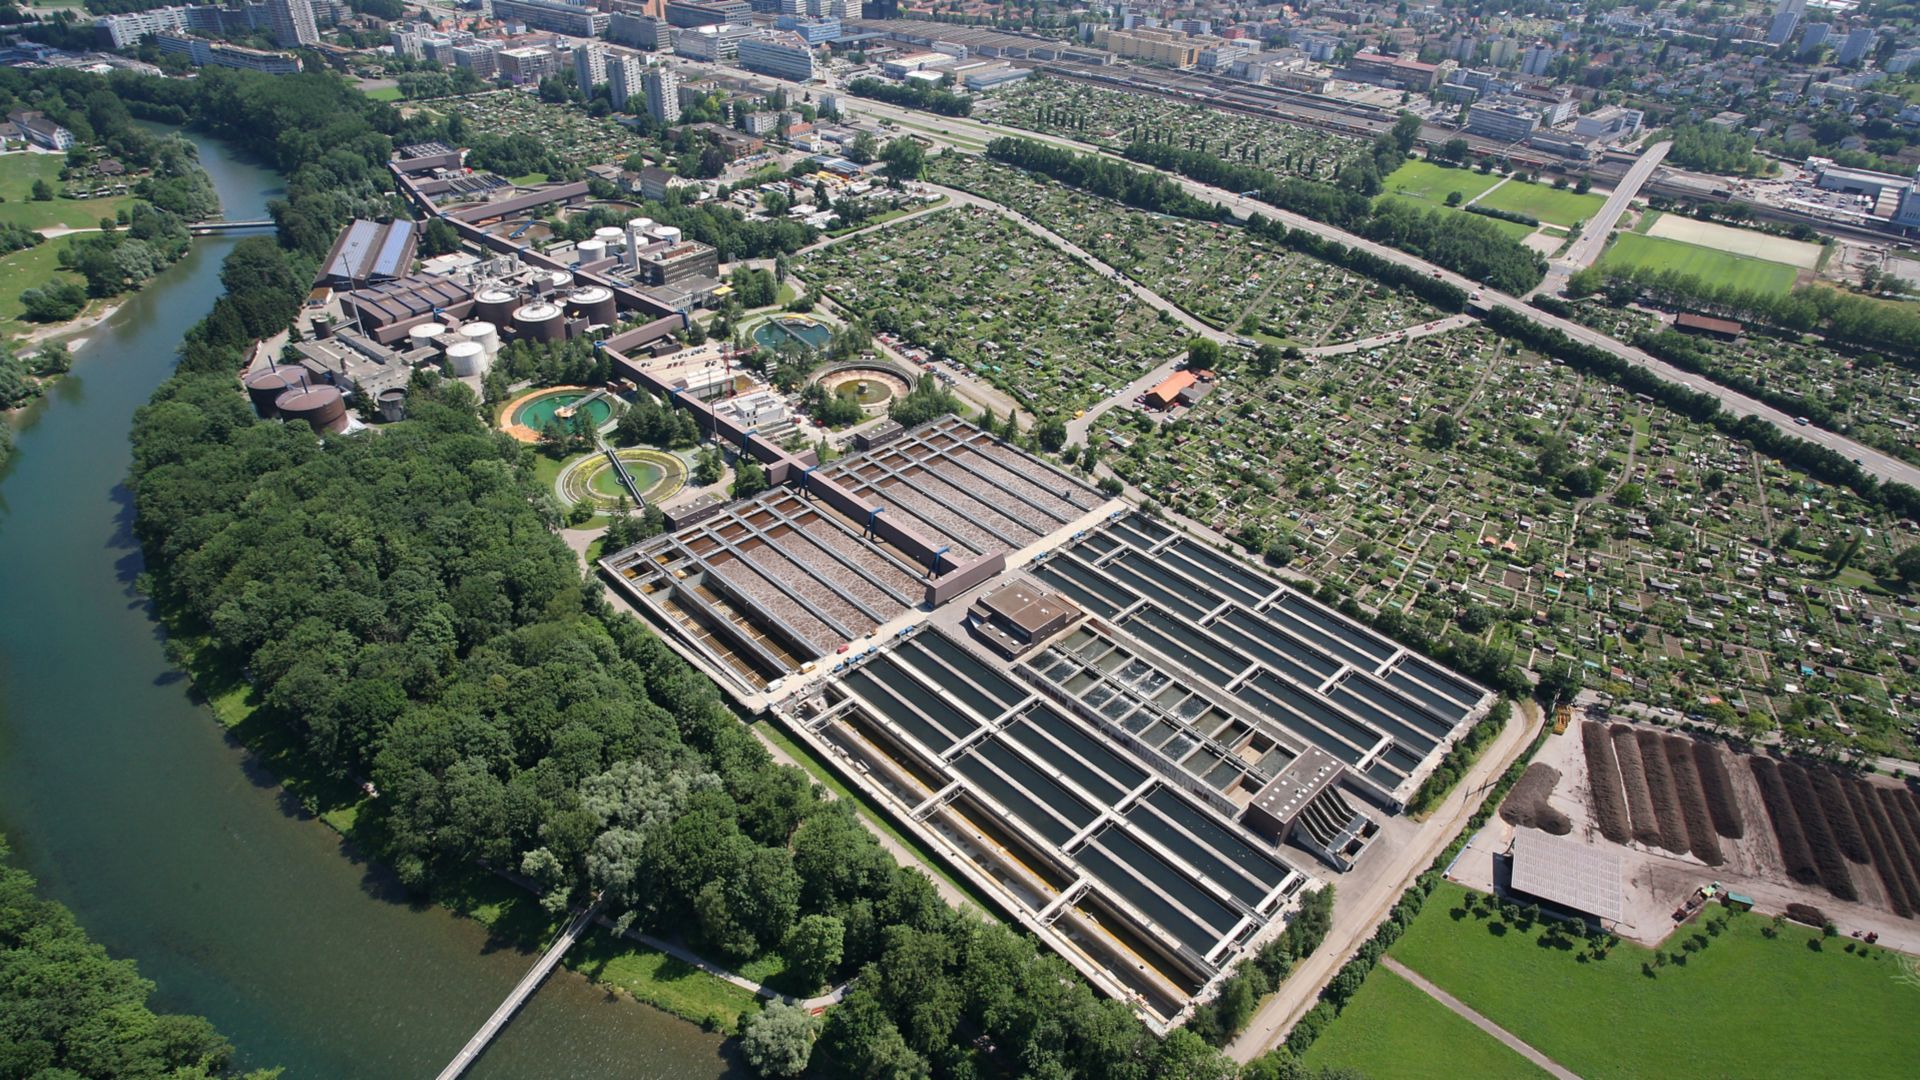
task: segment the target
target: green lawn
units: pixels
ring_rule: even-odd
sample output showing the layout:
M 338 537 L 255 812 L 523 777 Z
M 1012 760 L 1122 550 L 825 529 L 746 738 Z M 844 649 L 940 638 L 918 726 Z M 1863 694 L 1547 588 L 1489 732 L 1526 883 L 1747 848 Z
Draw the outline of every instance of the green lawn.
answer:
M 1314 1041 L 1304 1060 L 1314 1068 L 1339 1067 L 1357 1070 L 1370 1080 L 1423 1080 L 1443 1074 L 1485 1080 L 1530 1080 L 1547 1075 L 1530 1062 L 1383 966 L 1375 969 L 1341 1015 Z M 1435 1067 L 1444 1061 L 1444 1071 Z
M 58 278 L 84 285 L 84 278 L 77 274 L 58 270 L 56 264 L 58 252 L 72 242 L 72 237 L 68 236 L 44 242 L 39 245 L 0 257 L 0 333 L 24 333 L 37 325 L 20 321 L 22 310 L 20 296 L 26 289 L 43 286 Z
M 1543 943 L 1539 925 L 1526 932 L 1464 910 L 1465 889 L 1442 882 L 1392 953 L 1397 959 L 1586 1080 L 1655 1077 L 1847 1077 L 1853 1080 L 1910 1076 L 1920 1045 L 1920 985 L 1909 974 L 1913 962 L 1876 947 L 1848 954 L 1844 937 L 1821 941 L 1816 933 L 1788 924 L 1773 941 L 1763 935 L 1769 918 L 1737 913 L 1719 936 L 1707 936 L 1701 920 L 1682 928 L 1664 951 L 1681 955 L 1681 941 L 1697 932 L 1710 943 L 1699 953 L 1645 975 L 1652 951 L 1622 942 L 1603 960 L 1580 963 L 1576 953 Z
M 1448 193 L 1456 191 L 1461 193 L 1462 201 L 1469 201 L 1489 189 L 1501 179 L 1498 175 L 1480 173 L 1469 169 L 1449 168 L 1423 161 L 1408 161 L 1383 180 L 1384 197 L 1397 195 L 1436 206 L 1443 206 Z
M 389 102 L 401 100 L 402 96 L 400 89 L 396 86 L 381 87 L 369 89 L 362 85 L 361 92 L 367 97 L 376 101 L 385 101 Z
M 84 200 L 75 200 L 57 197 L 49 201 L 37 202 L 30 197 L 35 180 L 43 179 L 57 191 L 62 187 L 59 174 L 64 162 L 64 155 L 17 153 L 0 156 L 0 219 L 38 230 L 61 226 L 72 228 L 97 228 L 101 217 L 112 217 L 121 207 L 130 208 L 135 200 L 130 196 Z
M 519 186 L 531 186 L 545 183 L 549 176 L 543 172 L 534 172 L 511 178 L 510 183 Z
M 1600 266 L 1625 268 L 1644 265 L 1676 270 L 1718 284 L 1731 284 L 1742 289 L 1760 292 L 1785 293 L 1791 289 L 1797 275 L 1796 269 L 1788 265 L 1729 253 L 1697 245 L 1634 233 L 1622 233 L 1617 235 L 1600 262 Z
M 1544 222 L 1567 226 L 1589 218 L 1605 204 L 1605 198 L 1597 194 L 1579 194 L 1547 185 L 1511 180 L 1489 192 L 1474 205 L 1529 216 Z
M 1430 202 L 1418 197 L 1404 194 L 1390 193 L 1376 197 L 1376 205 L 1381 202 L 1397 202 L 1421 211 L 1444 210 L 1454 213 L 1468 213 L 1464 209 L 1448 208 L 1438 202 Z M 1516 240 L 1522 239 L 1536 231 L 1534 227 L 1521 223 L 1507 221 L 1483 215 L 1473 215 L 1478 219 L 1488 222 L 1504 235 Z

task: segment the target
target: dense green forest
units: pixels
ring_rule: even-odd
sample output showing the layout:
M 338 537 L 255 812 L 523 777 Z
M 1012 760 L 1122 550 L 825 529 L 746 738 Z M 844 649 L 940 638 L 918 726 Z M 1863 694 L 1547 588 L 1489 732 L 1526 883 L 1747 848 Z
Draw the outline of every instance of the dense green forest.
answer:
M 806 1054 L 818 1074 L 840 1076 L 1230 1077 L 1235 1067 L 1190 1031 L 1158 1040 L 1121 1003 L 1104 999 L 1030 938 L 946 907 L 925 874 L 898 866 L 841 801 L 829 802 L 801 771 L 776 765 L 712 687 L 632 618 L 612 612 L 553 530 L 560 510 L 533 477 L 531 450 L 488 428 L 464 385 L 423 375 L 412 388 L 409 420 L 371 435 L 318 439 L 301 426 L 256 421 L 232 379 L 248 344 L 291 323 L 313 262 L 349 215 L 395 207 L 383 165 L 395 141 L 445 137 L 445 129 L 368 100 L 325 72 L 275 78 L 211 69 L 189 82 L 114 76 L 111 84 L 136 115 L 201 124 L 279 167 L 288 195 L 273 205 L 279 242 L 256 236 L 237 244 L 221 273 L 227 291 L 181 346 L 179 370 L 136 416 L 131 484 L 153 598 L 203 666 L 243 673 L 261 710 L 296 733 L 318 766 L 378 788 L 353 837 L 422 895 L 479 861 L 531 875 L 553 908 L 600 891 L 618 915 L 734 962 L 782 948 L 821 984 L 863 974 L 846 1003 L 830 1012 Z M 773 1015 L 753 1044 L 813 1031 Z M 1292 1061 L 1274 1057 L 1250 1076 L 1302 1076 Z M 32 77 L 60 85 L 96 77 L 48 71 Z M 793 1054 L 762 1058 L 791 1067 Z
M 1754 140 L 1743 132 L 1728 131 L 1702 124 L 1689 124 L 1674 127 L 1656 135 L 1649 144 L 1665 139 L 1673 141 L 1667 160 L 1678 166 L 1724 175 L 1761 176 L 1778 170 L 1776 165 L 1754 153 Z
M 233 1046 L 203 1017 L 153 1012 L 147 1003 L 154 984 L 140 977 L 132 960 L 113 960 L 102 946 L 92 942 L 63 905 L 37 897 L 32 876 L 8 864 L 9 848 L 0 837 L 0 1076 L 54 1080 L 208 1080 L 229 1075 Z M 246 1080 L 271 1080 L 279 1070 L 247 1072 Z

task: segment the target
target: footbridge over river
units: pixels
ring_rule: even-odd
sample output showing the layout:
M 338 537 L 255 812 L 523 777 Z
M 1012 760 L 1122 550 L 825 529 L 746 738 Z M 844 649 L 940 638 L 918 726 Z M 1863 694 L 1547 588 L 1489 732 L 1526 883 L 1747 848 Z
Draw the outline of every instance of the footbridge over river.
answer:
M 598 901 L 577 914 L 518 983 L 509 995 L 453 1059 L 438 1075 L 438 1080 L 457 1080 L 480 1056 L 513 1016 L 553 971 L 568 950 L 599 914 L 603 904 Z

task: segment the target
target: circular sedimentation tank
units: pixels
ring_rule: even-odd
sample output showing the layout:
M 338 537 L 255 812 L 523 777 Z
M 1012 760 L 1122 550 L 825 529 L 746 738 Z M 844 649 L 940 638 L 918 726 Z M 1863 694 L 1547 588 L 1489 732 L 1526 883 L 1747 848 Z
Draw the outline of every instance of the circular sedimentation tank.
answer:
M 287 391 L 300 385 L 300 378 L 288 369 L 271 369 L 252 374 L 244 382 L 256 415 L 263 419 L 271 419 L 279 416 L 276 404 L 278 398 Z
M 682 230 L 677 227 L 661 225 L 652 229 L 652 234 L 656 239 L 672 243 L 678 243 L 682 237 Z
M 344 430 L 347 425 L 345 401 L 340 391 L 332 386 L 320 385 L 299 387 L 287 390 L 276 401 L 275 406 L 283 419 L 290 422 L 303 421 L 309 424 L 315 433 L 336 432 Z
M 600 286 L 587 286 L 573 291 L 568 297 L 567 310 L 573 316 L 586 318 L 590 324 L 611 325 L 616 321 L 617 311 L 615 297 L 611 290 Z
M 475 308 L 473 314 L 476 319 L 492 323 L 497 326 L 506 324 L 517 303 L 517 296 L 507 289 L 489 286 L 480 290 L 476 296 Z
M 596 229 L 593 238 L 599 241 L 610 251 L 623 247 L 625 242 L 625 234 L 621 228 L 614 226 L 606 226 Z
M 404 389 L 396 387 L 381 391 L 377 398 L 377 403 L 382 419 L 388 422 L 394 422 L 404 419 L 406 394 Z
M 561 309 L 552 303 L 538 301 L 521 306 L 513 312 L 512 323 L 519 337 L 526 340 L 550 342 L 563 340 L 565 335 L 564 319 Z

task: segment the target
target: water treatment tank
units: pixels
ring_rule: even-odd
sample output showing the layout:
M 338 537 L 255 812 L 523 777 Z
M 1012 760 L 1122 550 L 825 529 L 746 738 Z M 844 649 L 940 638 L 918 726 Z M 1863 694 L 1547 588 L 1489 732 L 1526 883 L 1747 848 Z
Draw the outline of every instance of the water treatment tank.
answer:
M 580 242 L 576 249 L 576 263 L 583 266 L 601 261 L 607 257 L 607 245 L 603 241 L 596 239 L 588 239 Z
M 483 374 L 487 366 L 487 357 L 483 346 L 476 342 L 465 340 L 459 340 L 452 343 L 446 351 L 447 359 L 455 377 L 471 377 Z
M 652 219 L 644 217 L 631 218 L 627 225 L 628 232 L 645 234 L 651 231 L 655 224 Z
M 348 421 L 343 394 L 333 386 L 320 385 L 296 387 L 285 391 L 276 401 L 275 406 L 283 419 L 289 422 L 306 421 L 315 433 L 338 432 L 346 428 Z
M 462 340 L 471 341 L 481 345 L 489 359 L 497 354 L 500 344 L 497 327 L 494 323 L 485 321 L 470 321 L 461 326 L 458 333 Z
M 605 226 L 595 230 L 594 239 L 600 241 L 610 251 L 623 247 L 625 243 L 625 235 L 621 228 L 614 226 Z
M 566 306 L 569 314 L 583 318 L 595 325 L 613 325 L 617 316 L 616 302 L 612 290 L 599 286 L 588 286 L 574 290 L 569 296 Z
M 272 419 L 278 416 L 276 401 L 282 394 L 299 385 L 300 380 L 291 369 L 268 369 L 250 375 L 244 382 L 256 415 L 263 419 Z
M 682 230 L 677 227 L 663 225 L 655 227 L 650 234 L 657 240 L 673 243 L 678 243 L 682 237 Z
M 495 286 L 483 288 L 477 293 L 475 307 L 472 313 L 474 319 L 492 323 L 496 326 L 505 325 L 517 303 L 517 298 L 512 291 Z
M 396 422 L 405 418 L 406 389 L 397 387 L 393 387 L 380 392 L 377 398 L 377 404 L 382 420 L 389 422 Z
M 552 270 L 547 276 L 546 280 L 552 291 L 563 292 L 571 287 L 573 283 L 573 276 L 570 272 L 562 270 Z
M 426 322 L 415 325 L 408 330 L 408 352 L 424 347 L 441 347 L 445 344 L 448 328 L 443 324 L 436 322 Z
M 563 340 L 565 335 L 561 309 L 553 304 L 542 300 L 519 307 L 512 314 L 512 324 L 518 336 L 524 340 L 549 342 Z

